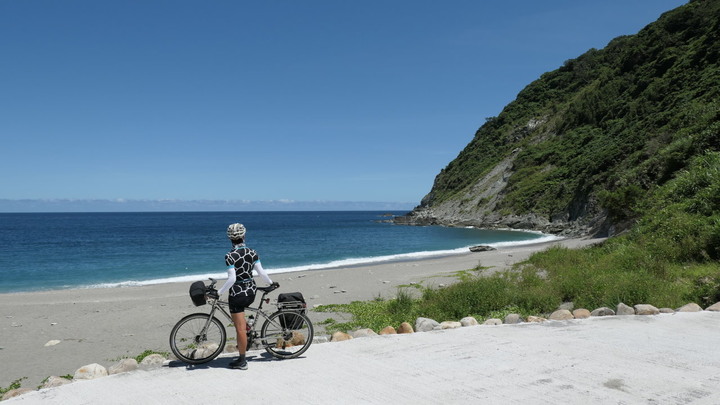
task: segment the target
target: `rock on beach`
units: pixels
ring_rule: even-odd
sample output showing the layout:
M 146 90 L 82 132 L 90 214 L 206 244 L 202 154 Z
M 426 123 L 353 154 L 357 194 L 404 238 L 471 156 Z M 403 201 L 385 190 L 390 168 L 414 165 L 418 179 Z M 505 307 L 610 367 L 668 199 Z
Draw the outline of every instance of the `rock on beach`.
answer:
M 433 330 L 436 327 L 440 325 L 437 321 L 427 318 L 420 317 L 416 319 L 414 331 L 419 332 L 425 332 Z
M 638 315 L 656 315 L 660 313 L 659 309 L 651 305 L 647 304 L 639 304 L 634 306 L 635 312 Z
M 560 321 L 565 320 L 574 319 L 574 317 L 570 311 L 566 309 L 560 309 L 555 311 L 550 315 L 549 319 L 551 320 L 555 320 Z
M 82 367 L 75 371 L 73 376 L 73 380 L 88 380 L 108 376 L 106 368 L 101 365 L 96 363 L 93 363 Z
M 702 311 L 702 309 L 698 304 L 694 303 L 688 303 L 677 310 L 677 312 L 698 312 Z

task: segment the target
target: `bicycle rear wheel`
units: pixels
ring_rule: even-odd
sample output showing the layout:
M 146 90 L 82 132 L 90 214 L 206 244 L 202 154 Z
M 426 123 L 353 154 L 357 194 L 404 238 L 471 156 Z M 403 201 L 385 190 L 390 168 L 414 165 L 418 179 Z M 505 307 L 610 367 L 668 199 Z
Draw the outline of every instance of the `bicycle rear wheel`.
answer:
M 266 351 L 275 357 L 282 359 L 291 359 L 299 356 L 309 348 L 312 342 L 314 333 L 312 324 L 306 315 L 299 313 L 287 311 L 278 311 L 269 316 L 261 328 L 260 340 Z
M 209 315 L 205 313 L 195 313 L 182 318 L 173 328 L 171 332 L 169 341 L 171 349 L 174 355 L 180 360 L 190 364 L 200 364 L 208 362 L 212 360 L 220 354 L 224 349 L 226 341 L 226 333 L 225 328 L 219 320 L 215 317 L 209 318 Z

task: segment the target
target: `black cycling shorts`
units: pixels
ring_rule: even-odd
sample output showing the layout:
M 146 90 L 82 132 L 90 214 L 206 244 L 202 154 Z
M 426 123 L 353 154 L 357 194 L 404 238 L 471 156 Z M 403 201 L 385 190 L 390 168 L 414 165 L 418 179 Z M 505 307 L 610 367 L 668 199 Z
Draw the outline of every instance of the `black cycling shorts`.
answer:
M 255 294 L 251 294 L 247 296 L 242 294 L 239 294 L 234 296 L 230 296 L 228 301 L 230 313 L 240 313 L 244 312 L 245 308 L 249 306 L 253 303 L 255 298 Z

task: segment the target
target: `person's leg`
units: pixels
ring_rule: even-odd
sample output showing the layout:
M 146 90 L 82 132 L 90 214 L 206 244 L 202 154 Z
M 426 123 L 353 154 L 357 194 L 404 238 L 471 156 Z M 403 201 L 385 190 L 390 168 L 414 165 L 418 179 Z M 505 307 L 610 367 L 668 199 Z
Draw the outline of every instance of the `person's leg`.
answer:
M 247 341 L 246 321 L 244 312 L 237 313 L 233 313 L 232 317 L 235 327 L 237 337 L 237 341 L 236 339 L 239 354 L 242 356 L 246 355 Z
M 244 312 L 236 312 L 231 314 L 235 326 L 237 338 L 237 345 L 239 354 L 239 358 L 229 363 L 229 367 L 243 370 L 247 369 L 246 352 L 247 343 L 246 322 Z

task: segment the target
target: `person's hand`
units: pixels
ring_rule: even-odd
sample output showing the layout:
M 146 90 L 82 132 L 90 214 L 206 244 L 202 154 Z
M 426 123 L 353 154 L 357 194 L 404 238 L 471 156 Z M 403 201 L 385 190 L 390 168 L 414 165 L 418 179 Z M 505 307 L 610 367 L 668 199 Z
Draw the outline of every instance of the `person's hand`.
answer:
M 213 289 L 208 289 L 206 293 L 206 295 L 208 298 L 215 299 L 219 299 L 219 295 L 217 290 Z

